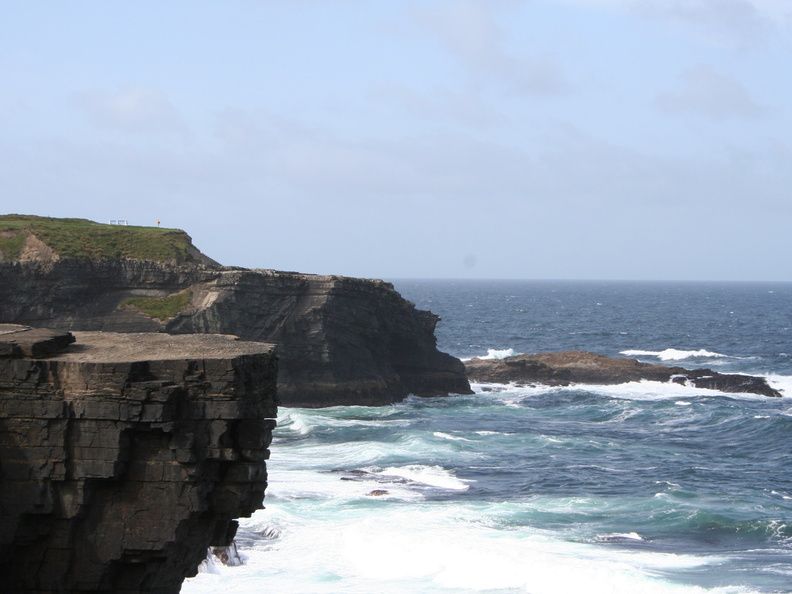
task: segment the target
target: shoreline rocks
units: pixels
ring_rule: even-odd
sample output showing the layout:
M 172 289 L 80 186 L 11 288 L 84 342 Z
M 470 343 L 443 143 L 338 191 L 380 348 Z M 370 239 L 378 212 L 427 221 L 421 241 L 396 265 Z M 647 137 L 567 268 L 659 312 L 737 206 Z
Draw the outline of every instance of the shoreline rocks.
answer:
M 781 393 L 769 386 L 764 378 L 739 374 L 723 374 L 707 369 L 690 370 L 676 366 L 655 365 L 628 358 L 613 358 L 584 351 L 567 351 L 556 353 L 523 354 L 499 359 L 472 359 L 465 362 L 466 372 L 470 381 L 501 383 L 533 383 L 552 386 L 564 386 L 576 383 L 585 384 L 618 384 L 644 380 L 687 384 L 700 388 L 717 390 L 729 393 L 750 393 L 773 397 L 782 397 Z

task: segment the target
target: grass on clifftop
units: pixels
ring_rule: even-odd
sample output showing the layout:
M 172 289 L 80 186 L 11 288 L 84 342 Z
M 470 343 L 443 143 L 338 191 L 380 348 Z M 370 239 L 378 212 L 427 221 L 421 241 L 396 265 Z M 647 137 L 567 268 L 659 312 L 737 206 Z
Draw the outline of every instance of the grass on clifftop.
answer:
M 169 296 L 158 298 L 147 298 L 143 297 L 135 298 L 130 298 L 123 302 L 122 306 L 132 307 L 141 311 L 153 319 L 164 320 L 174 317 L 188 305 L 192 296 L 192 290 L 187 290 Z
M 21 232 L 10 232 L 2 233 L 7 229 L 0 225 L 0 254 L 4 260 L 17 260 L 20 256 L 26 240 L 26 234 Z
M 63 258 L 92 259 L 137 259 L 161 262 L 172 261 L 183 263 L 195 260 L 187 249 L 192 245 L 190 237 L 182 230 L 151 227 L 107 225 L 83 219 L 42 217 L 29 215 L 0 215 L 0 250 L 5 261 L 19 259 L 28 236 L 32 234 L 52 249 L 54 253 Z

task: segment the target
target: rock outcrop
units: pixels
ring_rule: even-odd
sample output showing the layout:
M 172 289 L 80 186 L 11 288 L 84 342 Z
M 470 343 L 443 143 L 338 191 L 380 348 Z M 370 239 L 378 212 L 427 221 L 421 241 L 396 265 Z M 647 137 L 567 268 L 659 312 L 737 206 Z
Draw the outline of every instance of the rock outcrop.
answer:
M 378 405 L 400 401 L 410 393 L 427 396 L 455 393 L 471 393 L 462 362 L 437 350 L 434 329 L 439 318 L 402 298 L 390 283 L 374 280 L 198 265 L 179 265 L 136 260 L 93 260 L 63 259 L 52 261 L 0 262 L 0 321 L 71 330 L 98 330 L 120 332 L 212 333 L 233 334 L 247 340 L 277 343 L 279 359 L 279 394 L 285 406 Z M 181 299 L 175 310 L 162 314 L 156 307 Z
M 101 333 L 95 332 L 58 333 L 0 326 L 0 590 L 11 592 L 50 592 L 177 593 L 185 576 L 194 575 L 209 545 L 227 546 L 235 534 L 237 518 L 260 508 L 266 485 L 266 460 L 276 411 L 276 360 L 272 345 L 240 341 L 230 336 Z
M 472 359 L 465 362 L 468 377 L 474 381 L 504 383 L 532 383 L 555 386 L 565 386 L 573 383 L 610 385 L 643 380 L 678 383 L 730 393 L 750 393 L 779 398 L 781 393 L 769 386 L 764 378 L 739 374 L 723 374 L 707 369 L 688 370 L 683 368 L 645 363 L 629 358 L 614 358 L 583 351 L 565 351 L 567 352 L 518 355 L 499 359 Z

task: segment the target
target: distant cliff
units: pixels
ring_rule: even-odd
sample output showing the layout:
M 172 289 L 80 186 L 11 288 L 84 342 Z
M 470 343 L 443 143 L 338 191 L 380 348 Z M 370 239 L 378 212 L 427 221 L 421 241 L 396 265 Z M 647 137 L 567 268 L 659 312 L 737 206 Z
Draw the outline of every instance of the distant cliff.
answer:
M 55 248 L 45 257 L 8 257 L 0 266 L 0 321 L 74 330 L 99 330 L 123 332 L 216 333 L 233 334 L 245 339 L 277 343 L 279 359 L 279 393 L 284 405 L 309 407 L 360 404 L 380 405 L 399 401 L 411 393 L 423 396 L 471 392 L 461 361 L 437 350 L 434 329 L 439 318 L 403 299 L 389 283 L 378 280 L 220 267 L 191 247 L 179 247 L 179 253 L 192 254 L 189 258 L 160 257 L 156 260 L 144 258 L 140 248 L 116 259 L 104 239 L 99 247 L 84 248 L 80 257 L 62 257 Z M 43 242 L 32 227 L 30 243 Z M 149 244 L 146 253 L 167 253 Z M 90 245 L 91 232 L 82 237 Z M 84 253 L 102 254 L 85 258 Z M 0 216 L 0 236 L 4 233 Z
M 239 341 L 223 336 L 171 336 L 160 334 L 77 333 L 77 341 L 67 352 L 57 353 L 71 342 L 71 335 L 0 327 L 0 590 L 8 592 L 84 592 L 176 594 L 185 576 L 194 575 L 209 545 L 227 545 L 236 533 L 236 519 L 260 508 L 266 484 L 266 465 L 277 403 L 275 398 L 276 364 L 272 345 Z

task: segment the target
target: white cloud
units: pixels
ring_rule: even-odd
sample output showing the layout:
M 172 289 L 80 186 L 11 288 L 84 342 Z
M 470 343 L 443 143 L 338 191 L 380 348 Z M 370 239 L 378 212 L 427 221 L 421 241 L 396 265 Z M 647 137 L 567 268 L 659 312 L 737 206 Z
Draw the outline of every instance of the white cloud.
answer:
M 630 13 L 646 18 L 663 21 L 691 28 L 720 43 L 742 45 L 756 42 L 764 34 L 775 29 L 792 28 L 792 3 L 787 0 L 550 0 L 552 1 Z
M 476 80 L 495 79 L 513 91 L 542 95 L 554 95 L 565 92 L 569 86 L 553 55 L 541 55 L 526 57 L 518 57 L 510 54 L 502 48 L 506 33 L 496 20 L 496 13 L 500 8 L 509 4 L 505 2 L 478 2 L 471 0 L 447 0 L 429 8 L 421 6 L 413 9 L 413 16 L 417 22 L 431 32 L 456 56 L 466 65 Z
M 683 72 L 680 77 L 682 85 L 677 92 L 660 94 L 657 99 L 658 106 L 664 111 L 671 113 L 697 113 L 717 119 L 732 117 L 755 117 L 763 114 L 767 111 L 752 99 L 748 91 L 739 81 L 718 72 L 709 65 L 700 64 Z
M 771 25 L 768 19 L 750 0 L 652 0 L 633 3 L 633 9 L 643 16 L 665 19 L 669 21 L 698 28 L 725 40 L 733 40 L 741 43 L 754 39 Z
M 186 127 L 176 108 L 160 90 L 147 87 L 131 86 L 110 94 L 105 90 L 75 93 L 71 99 L 72 106 L 84 113 L 89 120 L 98 127 L 129 132 L 167 134 L 173 133 L 187 134 Z

